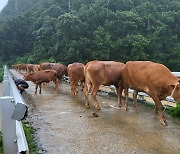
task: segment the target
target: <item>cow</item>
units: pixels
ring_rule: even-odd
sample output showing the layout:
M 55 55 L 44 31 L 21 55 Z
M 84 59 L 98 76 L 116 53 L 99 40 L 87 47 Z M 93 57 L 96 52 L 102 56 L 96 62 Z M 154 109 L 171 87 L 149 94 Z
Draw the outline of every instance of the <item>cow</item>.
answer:
M 121 89 L 123 86 L 126 99 L 126 107 L 128 110 L 128 88 L 131 88 L 135 90 L 135 94 L 134 96 L 136 107 L 137 105 L 137 92 L 144 92 L 148 94 L 153 100 L 155 103 L 155 113 L 157 116 L 159 111 L 160 113 L 159 117 L 161 124 L 166 125 L 166 121 L 163 111 L 164 113 L 163 107 L 161 101 L 162 100 L 166 99 L 167 96 L 172 96 L 175 100 L 179 102 L 180 100 L 180 81 L 177 77 L 173 75 L 169 69 L 165 66 L 161 64 L 149 61 L 130 61 L 125 64 L 125 66 L 122 70 L 121 83 Z
M 18 65 L 20 64 L 13 64 L 12 67 L 14 69 L 17 71 L 18 69 Z
M 84 69 L 84 65 L 81 63 L 71 63 L 73 64 L 69 64 L 68 67 L 68 74 L 70 82 L 71 88 L 75 96 L 77 96 L 78 90 L 78 82 L 80 82 L 81 88 L 82 91 L 84 83 L 85 82 Z
M 57 72 L 53 70 L 42 70 L 37 72 L 26 74 L 24 76 L 24 80 L 28 81 L 32 81 L 35 85 L 36 84 L 35 94 L 37 93 L 38 85 L 40 89 L 39 91 L 39 94 L 41 94 L 41 85 L 43 82 L 48 83 L 51 81 L 53 81 L 55 85 L 55 91 L 57 94 L 58 86 L 58 79 Z
M 26 64 L 26 67 L 27 73 L 32 73 L 33 71 L 33 65 L 35 64 Z
M 124 63 L 112 61 L 99 61 L 95 60 L 87 63 L 84 69 L 85 77 L 85 85 L 84 89 L 85 99 L 85 103 L 86 107 L 89 107 L 88 96 L 89 89 L 89 85 L 91 85 L 91 93 L 96 110 L 100 110 L 100 107 L 98 102 L 96 98 L 97 93 L 100 85 L 104 85 L 106 86 L 113 85 L 116 87 L 116 91 L 118 96 L 118 106 L 120 107 L 122 106 L 121 99 L 121 93 L 120 88 L 121 76 L 121 72 L 122 68 L 126 65 Z
M 18 70 L 21 74 L 23 70 L 24 71 L 27 72 L 27 66 L 26 68 L 27 64 L 18 64 Z
M 42 70 L 53 69 L 51 67 L 51 63 L 45 62 L 43 63 L 41 63 L 40 66 L 40 70 Z
M 51 69 L 55 70 L 57 72 L 59 80 L 60 81 L 64 75 L 67 75 L 67 66 L 64 65 L 59 63 L 50 63 L 51 67 Z
M 41 71 L 40 70 L 40 65 L 36 64 L 34 64 L 32 70 L 33 68 L 33 72 Z

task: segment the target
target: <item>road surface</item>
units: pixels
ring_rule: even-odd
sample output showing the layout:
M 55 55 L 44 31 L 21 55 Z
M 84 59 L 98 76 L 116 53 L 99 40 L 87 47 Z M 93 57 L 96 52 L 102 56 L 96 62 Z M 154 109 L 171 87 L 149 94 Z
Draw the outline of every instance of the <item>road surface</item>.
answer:
M 48 86 L 43 86 L 42 94 L 34 94 L 35 86 L 32 82 L 28 82 L 30 86 L 27 90 L 27 94 L 22 94 L 29 106 L 29 111 L 27 119 L 37 131 L 36 132 L 36 138 L 41 149 L 39 153 L 56 154 L 130 154 L 180 154 L 180 118 L 173 118 L 168 115 L 165 115 L 169 126 L 162 126 L 159 121 L 159 119 L 156 119 L 153 114 L 152 108 L 146 106 L 142 104 L 139 104 L 142 113 L 136 113 L 135 109 L 131 102 L 130 103 L 128 113 L 123 109 L 117 109 L 117 99 L 110 96 L 97 96 L 102 109 L 97 113 L 99 117 L 94 117 L 93 114 L 95 111 L 92 105 L 92 100 L 89 95 L 91 108 L 87 109 L 84 104 L 84 96 L 82 92 L 79 92 L 77 97 L 73 96 L 69 84 L 62 83 L 59 87 L 58 94 L 54 94 L 54 90 L 55 86 L 51 82 Z M 18 78 L 22 78 L 22 75 L 14 70 L 10 71 Z

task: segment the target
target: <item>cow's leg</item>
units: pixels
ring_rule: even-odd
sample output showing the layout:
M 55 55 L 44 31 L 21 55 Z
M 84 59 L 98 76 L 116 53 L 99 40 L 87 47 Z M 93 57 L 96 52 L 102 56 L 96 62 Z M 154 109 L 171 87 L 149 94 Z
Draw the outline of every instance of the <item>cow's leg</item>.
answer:
M 74 82 L 71 80 L 70 84 L 71 82 L 71 89 L 74 95 L 75 95 L 75 89 Z
M 59 81 L 57 78 L 53 80 L 53 81 L 55 85 L 55 93 L 58 93 L 58 89 Z
M 133 99 L 136 110 L 136 112 L 140 112 L 137 102 L 137 98 L 138 92 L 137 90 L 134 90 L 133 95 Z
M 128 111 L 128 88 L 124 88 L 125 101 L 125 110 Z
M 39 94 L 41 94 L 41 88 L 42 84 L 40 82 L 39 86 L 40 90 L 39 89 Z
M 92 93 L 91 94 L 93 98 L 94 105 L 96 108 L 96 110 L 100 110 L 100 107 L 96 97 L 99 87 L 100 86 L 93 86 L 92 89 Z
M 116 90 L 118 97 L 118 106 L 121 108 L 123 106 L 121 101 L 122 93 L 123 88 L 121 86 L 117 86 L 116 89 Z
M 35 94 L 37 94 L 38 84 L 36 84 L 35 90 Z
M 159 115 L 160 123 L 163 125 L 167 125 L 167 124 L 164 114 L 164 108 L 160 100 L 155 92 L 149 93 L 150 97 L 151 96 L 155 103 L 155 112 L 158 112 L 159 110 Z
M 81 81 L 80 82 L 81 91 L 83 91 L 84 87 L 84 83 L 85 82 Z
M 158 116 L 158 108 L 155 103 L 155 107 L 154 110 L 155 116 L 159 117 Z
M 71 88 L 72 92 L 73 90 L 73 82 L 71 78 L 71 76 L 69 76 L 69 80 Z
M 91 107 L 89 105 L 88 96 L 88 92 L 89 94 L 88 89 L 88 84 L 89 83 L 85 82 L 84 91 L 85 101 L 85 105 L 87 108 Z
M 77 96 L 78 90 L 78 81 L 75 81 L 73 85 L 73 91 L 75 96 Z

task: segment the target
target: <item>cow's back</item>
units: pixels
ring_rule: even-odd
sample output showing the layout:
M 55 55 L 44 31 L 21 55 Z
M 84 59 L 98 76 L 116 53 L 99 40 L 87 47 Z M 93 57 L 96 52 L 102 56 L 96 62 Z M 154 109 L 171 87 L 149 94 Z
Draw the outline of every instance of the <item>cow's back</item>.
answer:
M 72 79 L 77 80 L 85 81 L 83 80 L 85 80 L 84 77 L 85 79 L 84 74 L 84 65 L 81 63 L 72 63 L 74 64 L 69 64 L 68 67 L 68 75 L 72 77 Z
M 151 87 L 157 88 L 155 89 L 166 87 L 175 83 L 178 82 L 177 79 L 170 71 L 167 67 L 161 64 L 152 62 L 150 61 L 128 61 L 122 71 L 123 81 L 124 79 L 125 84 L 128 84 L 130 88 L 133 88 L 138 90 L 147 92 L 148 91 L 145 91 Z
M 51 66 L 51 64 L 47 62 L 43 63 L 41 63 L 40 66 L 40 70 L 43 70 L 52 69 Z
M 85 68 L 85 70 L 87 73 L 89 77 L 92 81 L 95 80 L 97 80 L 95 81 L 104 85 L 115 85 L 119 83 L 121 76 L 121 71 L 125 64 L 123 63 L 112 61 L 90 61 L 92 62 L 88 62 Z
M 56 71 L 56 72 L 62 76 L 67 74 L 67 67 L 65 65 L 58 63 L 51 63 L 51 68 Z

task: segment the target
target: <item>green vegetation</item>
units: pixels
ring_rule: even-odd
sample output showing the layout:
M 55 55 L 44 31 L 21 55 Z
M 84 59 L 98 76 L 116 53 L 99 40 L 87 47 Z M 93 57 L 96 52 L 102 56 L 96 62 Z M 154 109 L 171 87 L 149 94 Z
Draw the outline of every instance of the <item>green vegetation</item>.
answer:
M 0 84 L 3 80 L 4 71 L 3 67 L 0 67 Z
M 0 154 L 3 154 L 3 148 L 2 137 L 2 133 L 0 133 Z
M 34 154 L 38 154 L 37 146 L 34 139 L 34 135 L 35 131 L 31 125 L 27 123 L 23 122 L 23 126 L 26 137 L 27 140 L 30 153 Z M 3 152 L 3 147 L 2 138 L 2 134 L 0 134 L 0 154 L 4 153 Z
M 167 113 L 174 117 L 180 117 L 180 104 L 177 104 L 176 107 L 171 107 L 168 111 L 167 109 Z
M 23 126 L 26 137 L 27 140 L 30 153 L 37 154 L 38 152 L 36 143 L 34 139 L 34 135 L 35 131 L 33 127 L 28 123 L 23 122 Z
M 86 0 L 15 0 L 9 0 L 7 5 L 0 13 L 0 59 L 1 63 L 10 65 L 14 63 L 39 63 L 43 61 L 61 62 L 67 64 L 74 62 L 81 62 L 85 64 L 87 62 L 94 59 L 103 60 L 112 60 L 124 62 L 131 60 L 149 60 L 165 64 L 172 71 L 179 71 L 180 65 L 180 25 L 180 0 L 158 0 Z

